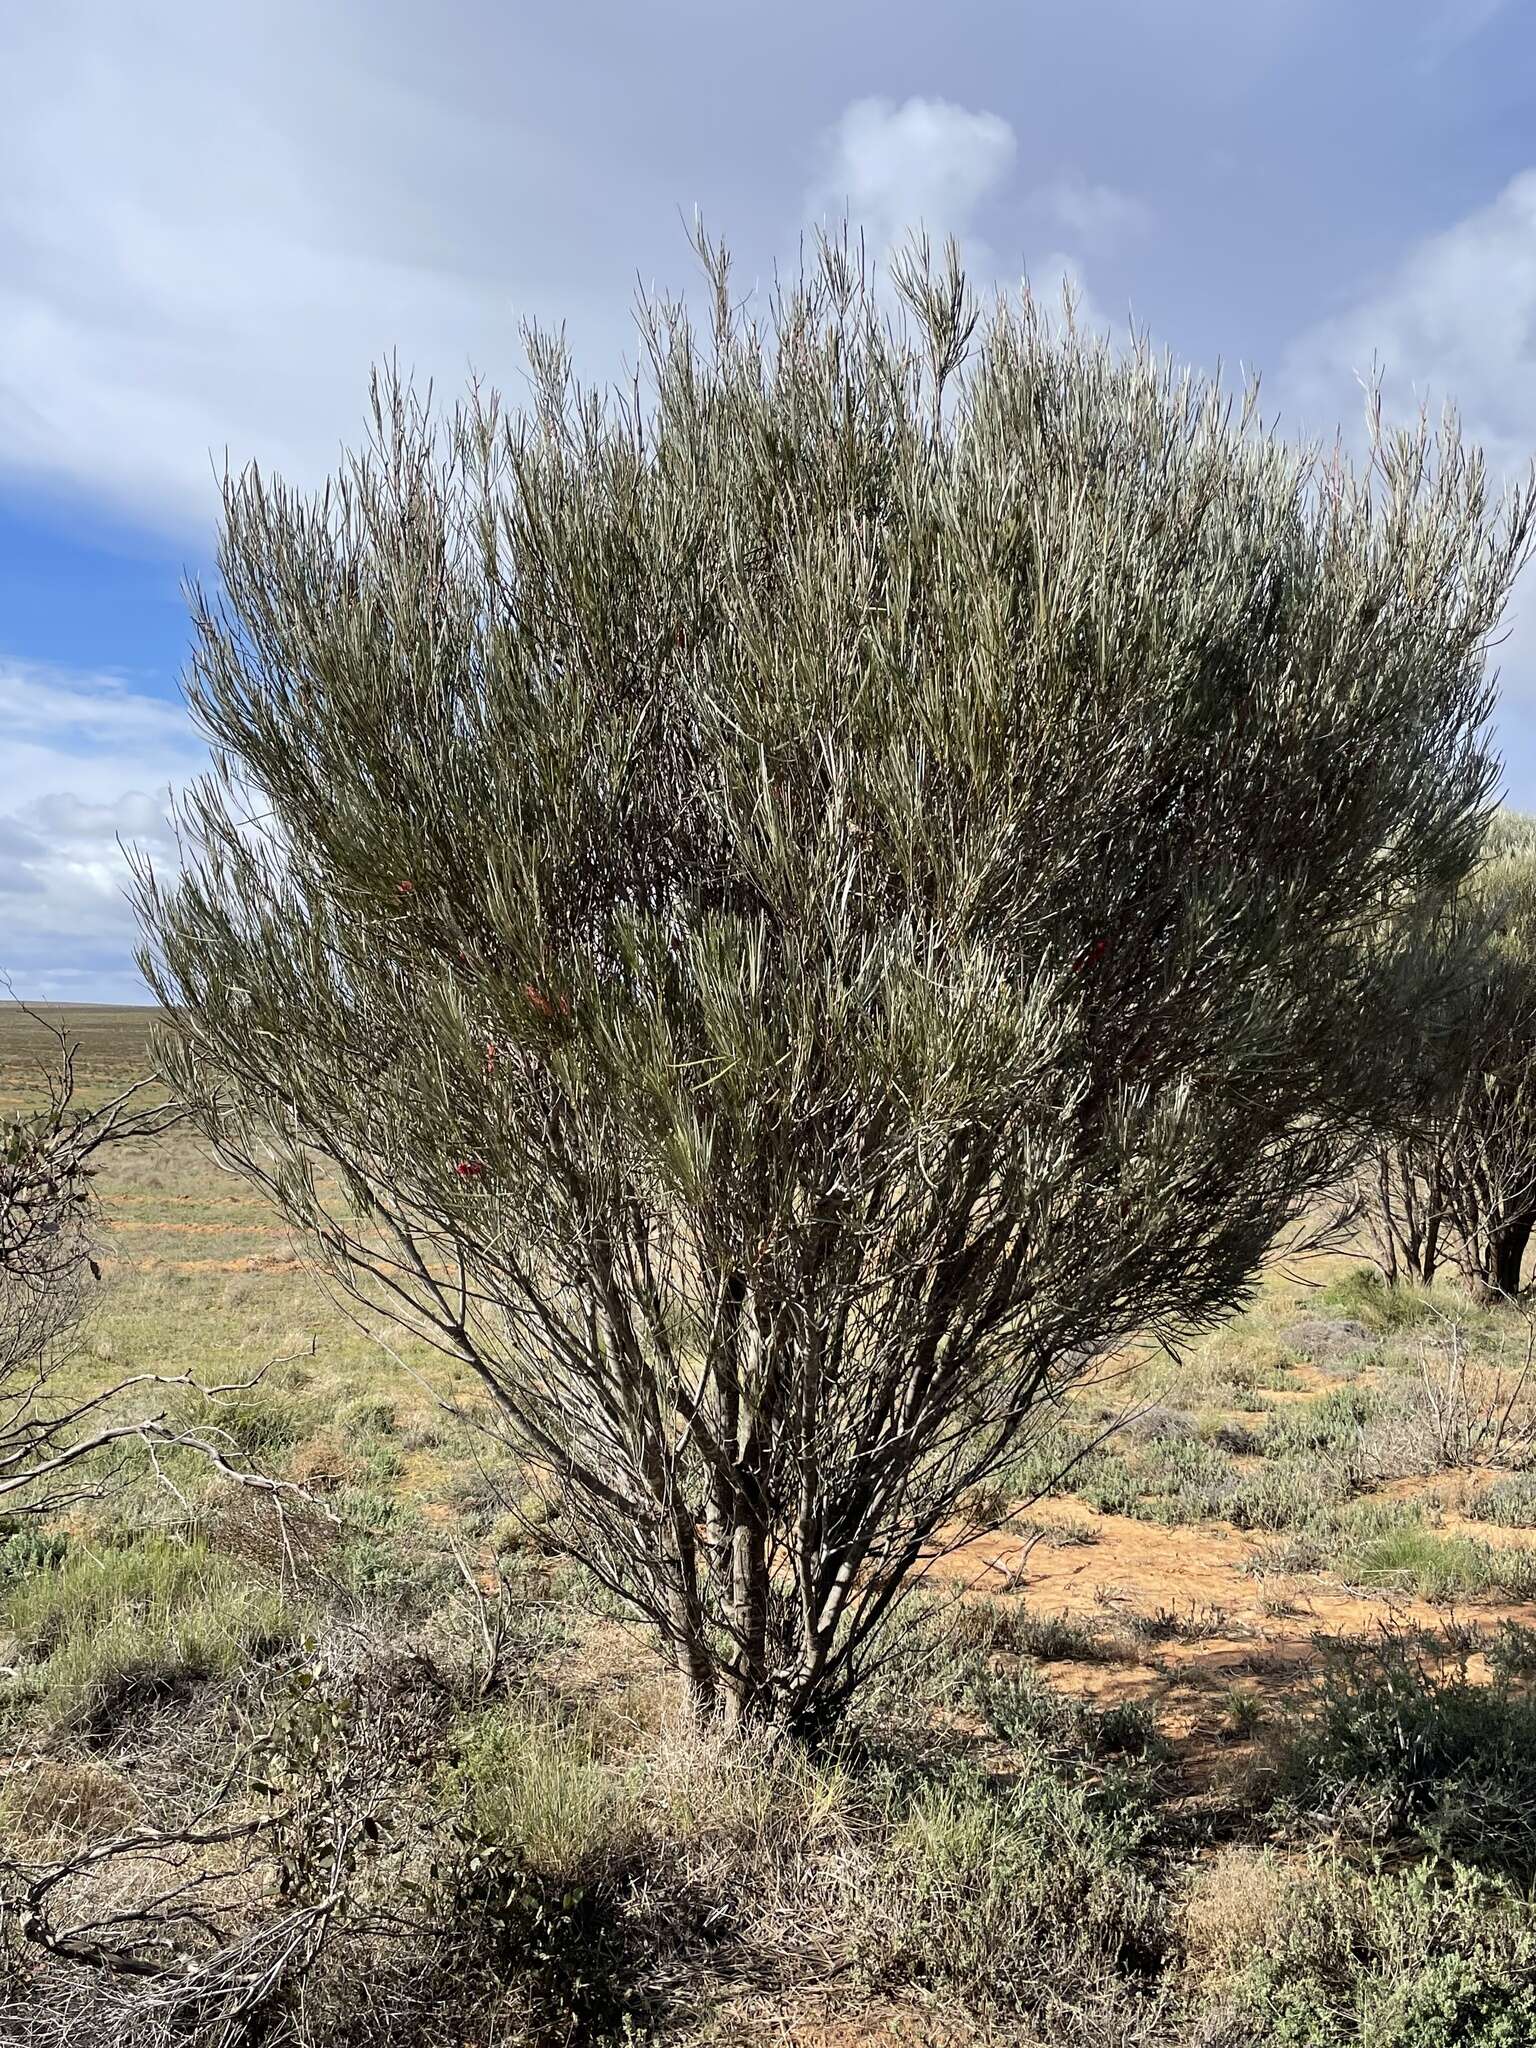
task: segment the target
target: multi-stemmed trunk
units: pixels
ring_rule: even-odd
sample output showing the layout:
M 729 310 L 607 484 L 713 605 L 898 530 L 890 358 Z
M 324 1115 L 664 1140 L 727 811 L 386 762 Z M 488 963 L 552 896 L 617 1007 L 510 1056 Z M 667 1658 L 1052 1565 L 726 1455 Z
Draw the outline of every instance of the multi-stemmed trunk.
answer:
M 1536 1222 L 1536 1211 L 1527 1209 L 1502 1219 L 1490 1242 L 1489 1275 L 1493 1288 L 1503 1297 L 1513 1298 L 1519 1294 L 1526 1251 Z
M 1526 1206 L 1510 1211 L 1496 1212 L 1487 1217 L 1475 1242 L 1468 1242 L 1465 1275 L 1473 1294 L 1484 1300 L 1515 1299 L 1520 1295 L 1526 1256 L 1536 1224 L 1536 1207 Z
M 1424 1148 L 1423 1157 L 1413 1144 L 1394 1142 L 1378 1147 L 1373 1181 L 1365 1196 L 1366 1218 L 1375 1241 L 1376 1260 L 1389 1286 L 1406 1280 L 1427 1287 L 1433 1283 L 1441 1258 L 1444 1227 L 1448 1214 L 1442 1174 L 1432 1148 Z

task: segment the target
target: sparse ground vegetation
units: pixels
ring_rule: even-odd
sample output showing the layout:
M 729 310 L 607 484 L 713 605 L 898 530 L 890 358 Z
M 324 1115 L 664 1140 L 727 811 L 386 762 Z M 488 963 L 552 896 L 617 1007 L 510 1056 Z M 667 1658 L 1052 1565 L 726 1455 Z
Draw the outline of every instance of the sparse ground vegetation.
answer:
M 186 1418 L 310 1486 L 307 1501 L 251 1496 L 190 1450 L 132 1451 L 106 1497 L 0 1539 L 0 1854 L 6 1862 L 1 2038 L 44 2048 L 166 2048 L 178 2041 L 361 2044 L 864 2041 L 1300 2048 L 1519 2048 L 1536 2026 L 1531 1754 L 1536 1747 L 1536 1494 L 1521 1460 L 1446 1466 L 1423 1419 L 1424 1351 L 1456 1321 L 1469 1400 L 1510 1385 L 1527 1341 L 1522 1313 L 1438 1287 L 1408 1308 L 1343 1262 L 1271 1277 L 1255 1309 L 1179 1363 L 1154 1349 L 1081 1392 L 1004 1489 L 1032 1506 L 946 1562 L 914 1616 L 907 1657 L 875 1686 L 846 1735 L 821 1755 L 684 1727 L 642 1644 L 540 1540 L 547 1504 L 476 1430 L 476 1391 L 430 1354 L 403 1349 L 403 1377 L 298 1271 L 276 1221 L 180 1132 L 126 1150 L 104 1175 L 105 1287 L 64 1374 L 81 1394 L 154 1359 L 239 1391 L 186 1397 Z M 146 1978 L 49 1950 L 159 1943 L 179 1970 Z M 118 1039 L 81 1077 L 104 1094 L 138 1055 L 142 1019 L 104 1019 Z M 23 1085 L 0 1047 L 0 1090 Z

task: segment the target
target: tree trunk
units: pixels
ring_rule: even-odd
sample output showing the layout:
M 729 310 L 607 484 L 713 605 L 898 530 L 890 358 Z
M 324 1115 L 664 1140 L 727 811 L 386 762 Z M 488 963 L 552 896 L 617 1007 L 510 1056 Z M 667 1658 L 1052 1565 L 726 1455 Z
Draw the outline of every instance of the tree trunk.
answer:
M 1524 1257 L 1536 1222 L 1536 1213 L 1525 1212 L 1508 1219 L 1502 1225 L 1490 1244 L 1489 1277 L 1496 1292 L 1502 1296 L 1513 1298 L 1519 1294 Z
M 673 1553 L 668 1560 L 667 1606 L 674 1661 L 688 1711 L 702 1717 L 714 1710 L 717 1700 L 715 1664 L 709 1649 L 698 1589 L 698 1565 L 693 1524 L 685 1508 L 673 1505 Z
M 1432 1285 L 1438 1265 L 1440 1233 L 1440 1220 L 1438 1214 L 1432 1214 L 1425 1227 L 1421 1268 L 1418 1277 L 1426 1287 Z
M 1490 1302 L 1518 1297 L 1525 1257 L 1536 1223 L 1536 1211 L 1527 1210 L 1489 1220 L 1479 1245 L 1468 1244 L 1463 1270 L 1470 1290 L 1479 1300 Z
M 766 1642 L 767 1608 L 769 1594 L 766 1533 L 755 1515 L 745 1511 L 733 1532 L 733 1584 L 732 1624 L 737 1643 L 732 1666 L 726 1678 L 726 1714 L 731 1725 L 741 1725 L 761 1714 L 768 1701 Z

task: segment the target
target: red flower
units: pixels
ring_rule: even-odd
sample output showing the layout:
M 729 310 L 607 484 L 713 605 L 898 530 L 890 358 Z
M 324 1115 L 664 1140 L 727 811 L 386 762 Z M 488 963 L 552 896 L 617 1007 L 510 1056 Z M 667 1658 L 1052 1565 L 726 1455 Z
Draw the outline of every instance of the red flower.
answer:
M 457 1162 L 455 1168 L 456 1173 L 462 1178 L 477 1178 L 483 1175 L 486 1169 L 484 1163 L 476 1158 Z
M 405 895 L 414 893 L 414 884 L 409 880 L 401 880 L 398 884 L 398 892 Z
M 570 1008 L 568 999 L 564 997 L 552 1000 L 543 994 L 537 987 L 531 984 L 525 984 L 522 991 L 529 1005 L 541 1015 L 547 1017 L 568 1016 Z
M 1104 959 L 1108 949 L 1106 938 L 1100 937 L 1093 942 L 1082 959 L 1077 964 L 1076 971 L 1081 972 L 1088 967 L 1095 965 Z

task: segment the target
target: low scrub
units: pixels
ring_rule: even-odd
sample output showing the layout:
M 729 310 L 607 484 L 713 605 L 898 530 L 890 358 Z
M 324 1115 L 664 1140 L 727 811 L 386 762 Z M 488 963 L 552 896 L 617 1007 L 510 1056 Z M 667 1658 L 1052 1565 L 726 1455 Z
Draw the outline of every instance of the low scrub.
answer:
M 1524 1885 L 1536 1878 L 1536 1682 L 1505 1667 L 1490 1685 L 1472 1682 L 1465 1654 L 1444 1659 L 1405 1633 L 1384 1632 L 1373 1642 L 1336 1653 L 1318 1683 L 1314 1700 L 1286 1734 L 1278 1759 L 1277 1785 L 1282 1805 L 1300 1818 L 1343 1830 L 1372 1846 L 1408 1841 L 1446 1861 L 1477 1865 Z
M 1085 1787 L 1037 1766 L 1006 1787 L 965 1775 L 918 1789 L 888 1837 L 864 1905 L 863 1958 L 877 1985 L 918 1984 L 1003 2014 L 1026 2016 L 1050 2039 L 1073 2037 L 1123 2038 L 1112 2019 L 1135 2011 L 1144 2024 L 1160 2001 L 1157 1980 L 1170 1940 L 1166 1902 L 1137 1860 L 1138 1832 L 1101 1808 Z
M 1460 1865 L 1439 1876 L 1426 1869 L 1365 1874 L 1320 1854 L 1297 1866 L 1268 1852 L 1229 1849 L 1201 1872 L 1187 1905 L 1183 1928 L 1190 1965 L 1211 2023 L 1191 2038 L 1238 2048 L 1520 2048 L 1536 2038 L 1536 1918 L 1516 1888 Z
M 1473 1496 L 1467 1507 L 1467 1513 L 1470 1518 L 1503 1527 L 1525 1529 L 1536 1528 L 1536 1475 L 1522 1474 L 1496 1480 L 1491 1486 Z
M 510 1710 L 487 1714 L 474 1725 L 438 1786 L 448 1839 L 434 1862 L 435 1909 L 464 1942 L 468 1958 L 498 1978 L 524 1981 L 537 2027 L 585 2040 L 629 2033 L 642 2014 L 636 1946 L 644 1919 L 634 1908 L 647 1868 L 657 1875 L 657 1858 L 642 1823 L 634 1784 L 600 1763 L 578 1733 Z
M 120 1547 L 73 1546 L 55 1566 L 30 1572 L 0 1591 L 0 1627 L 14 1642 L 12 1672 L 0 1682 L 0 1725 L 37 1722 L 102 1737 L 133 1707 L 185 1691 L 201 1681 L 227 1676 L 294 1643 L 302 1632 L 304 1616 L 291 1600 L 231 1559 L 198 1542 L 181 1544 L 154 1538 Z
M 1322 1288 L 1318 1297 L 1319 1303 L 1363 1324 L 1370 1332 L 1388 1334 L 1419 1328 L 1438 1313 L 1431 1290 L 1405 1282 L 1389 1286 L 1377 1270 L 1361 1264 Z
M 1358 1385 L 1347 1385 L 1331 1389 L 1317 1398 L 1296 1405 L 1273 1417 L 1265 1433 L 1261 1447 L 1265 1457 L 1283 1461 L 1304 1457 L 1346 1461 L 1358 1447 L 1365 1424 L 1381 1412 L 1384 1397 L 1376 1390 Z
M 1113 1662 L 1124 1658 L 1126 1651 L 1103 1631 L 1064 1613 L 1048 1613 L 1029 1608 L 1021 1601 L 973 1598 L 961 1601 L 947 1619 L 947 1644 L 962 1655 L 1028 1657 L 1043 1661 Z

